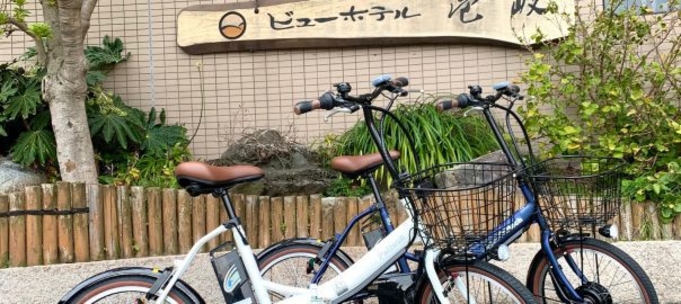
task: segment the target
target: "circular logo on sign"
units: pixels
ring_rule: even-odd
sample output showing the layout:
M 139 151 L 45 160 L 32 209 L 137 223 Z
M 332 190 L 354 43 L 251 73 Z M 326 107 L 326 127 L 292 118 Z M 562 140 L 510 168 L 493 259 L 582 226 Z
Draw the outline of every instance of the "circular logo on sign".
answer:
M 240 13 L 232 11 L 233 12 L 227 12 L 220 20 L 219 26 L 220 32 L 225 38 L 230 39 L 237 39 L 241 37 L 245 33 L 246 27 L 246 21 L 244 17 Z

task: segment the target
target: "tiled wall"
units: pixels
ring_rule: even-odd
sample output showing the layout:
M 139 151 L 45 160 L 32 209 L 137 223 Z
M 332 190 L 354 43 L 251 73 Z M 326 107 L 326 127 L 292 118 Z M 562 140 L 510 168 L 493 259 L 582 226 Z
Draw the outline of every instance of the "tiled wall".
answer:
M 218 157 L 231 140 L 250 130 L 264 128 L 277 129 L 301 142 L 313 141 L 330 132 L 341 132 L 359 119 L 360 115 L 336 115 L 331 123 L 323 123 L 321 111 L 302 117 L 295 117 L 290 108 L 296 101 L 317 96 L 334 82 L 347 81 L 353 84 L 355 92 L 368 92 L 371 78 L 384 73 L 410 77 L 411 89 L 422 89 L 431 94 L 465 91 L 468 84 L 479 84 L 489 91 L 493 82 L 515 79 L 523 67 L 520 49 L 485 45 L 407 45 L 399 47 L 368 47 L 337 49 L 312 49 L 213 54 L 196 56 L 186 54 L 176 46 L 176 16 L 182 8 L 199 4 L 215 4 L 234 1 L 118 0 L 99 0 L 88 37 L 88 44 L 98 44 L 104 35 L 120 37 L 133 57 L 112 72 L 105 86 L 122 96 L 124 101 L 130 105 L 147 109 L 153 106 L 166 108 L 169 121 L 183 123 L 192 133 L 199 128 L 191 146 L 196 157 L 207 159 Z M 0 61 L 6 61 L 23 53 L 26 39 L 20 32 L 6 38 L 0 38 Z

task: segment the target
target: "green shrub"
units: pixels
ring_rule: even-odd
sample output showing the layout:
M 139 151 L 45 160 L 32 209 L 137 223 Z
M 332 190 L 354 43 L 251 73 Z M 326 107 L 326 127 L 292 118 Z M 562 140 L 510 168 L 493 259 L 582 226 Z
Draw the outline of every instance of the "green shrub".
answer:
M 88 91 L 86 105 L 89 127 L 100 172 L 100 181 L 107 183 L 156 186 L 176 186 L 171 174 L 177 164 L 190 158 L 190 154 L 187 148 L 186 130 L 183 126 L 167 124 L 164 109 L 158 113 L 154 107 L 149 113 L 127 106 L 118 95 L 103 88 L 102 84 L 108 72 L 116 65 L 127 60 L 130 54 L 124 54 L 124 47 L 121 39 L 105 36 L 101 46 L 89 46 L 84 50 L 90 69 L 87 74 Z M 56 144 L 51 126 L 51 118 L 48 105 L 41 100 L 41 82 L 45 71 L 32 66 L 26 61 L 35 55 L 35 51 L 29 49 L 26 54 L 10 63 L 0 65 L 0 136 L 3 144 L 9 147 L 15 161 L 25 166 L 41 169 L 56 180 L 58 172 L 56 161 Z
M 648 9 L 616 10 L 618 3 L 613 3 L 609 9 L 595 10 L 596 3 L 592 3 L 592 14 L 562 15 L 567 19 L 573 19 L 574 23 L 567 31 L 567 36 L 557 41 L 540 43 L 543 37 L 540 31 L 533 38 L 542 48 L 529 50 L 534 54 L 527 63 L 527 72 L 522 74 L 522 80 L 528 85 L 527 94 L 533 96 L 521 110 L 530 134 L 541 143 L 541 150 L 547 155 L 566 154 L 588 154 L 621 158 L 632 161 L 627 168 L 628 180 L 624 182 L 625 193 L 640 201 L 649 200 L 659 202 L 664 220 L 670 220 L 681 211 L 681 181 L 676 164 L 681 163 L 681 112 L 678 107 L 681 99 L 681 68 L 677 67 L 680 61 L 681 37 L 674 32 L 679 25 L 679 11 L 653 15 Z M 550 113 L 540 110 L 547 106 L 555 109 Z

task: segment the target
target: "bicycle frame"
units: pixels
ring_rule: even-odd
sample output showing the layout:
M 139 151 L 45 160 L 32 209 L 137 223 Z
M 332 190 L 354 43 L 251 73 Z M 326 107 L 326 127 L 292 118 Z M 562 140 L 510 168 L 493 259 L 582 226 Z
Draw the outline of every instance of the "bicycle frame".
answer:
M 175 261 L 175 268 L 166 286 L 160 290 L 157 302 L 163 303 L 176 283 L 189 267 L 201 248 L 211 240 L 225 232 L 231 231 L 236 248 L 251 283 L 257 302 L 264 304 L 271 304 L 267 290 L 273 291 L 288 298 L 276 303 L 307 303 L 312 295 L 310 290 L 276 283 L 263 279 L 260 273 L 253 251 L 248 243 L 239 219 L 235 216 L 228 196 L 225 194 L 221 197 L 228 211 L 229 220 L 203 237 L 195 243 L 184 259 Z M 399 259 L 403 256 L 416 232 L 413 220 L 407 220 L 400 225 L 353 265 L 329 281 L 318 286 L 318 296 L 332 303 L 338 303 L 350 298 L 374 280 Z M 442 288 L 434 266 L 434 260 L 440 252 L 434 250 L 426 250 L 424 260 L 431 262 L 424 265 L 429 280 L 437 290 Z M 441 304 L 449 303 L 441 291 L 436 294 Z
M 503 245 L 508 245 L 514 241 L 534 223 L 539 225 L 541 233 L 541 246 L 542 250 L 546 255 L 551 267 L 551 277 L 560 288 L 557 288 L 558 294 L 562 301 L 570 302 L 575 301 L 582 302 L 583 298 L 579 295 L 569 282 L 558 262 L 557 258 L 554 254 L 551 245 L 551 237 L 553 234 L 542 214 L 540 208 L 535 199 L 534 193 L 528 184 L 523 181 L 522 176 L 516 176 L 519 182 L 520 189 L 526 201 L 524 206 L 492 231 L 484 241 L 490 245 L 486 247 L 474 244 L 471 247 L 473 254 L 476 258 L 484 258 L 490 248 L 494 248 Z M 507 159 L 515 169 L 521 169 L 522 165 L 518 164 L 505 141 L 498 126 L 488 106 L 481 108 L 485 117 L 493 132 L 498 143 Z M 578 268 L 570 256 L 565 256 L 566 260 L 577 277 L 584 281 L 585 277 Z M 497 106 L 509 112 L 512 111 L 508 108 Z M 500 236 L 499 235 L 500 231 L 508 231 Z

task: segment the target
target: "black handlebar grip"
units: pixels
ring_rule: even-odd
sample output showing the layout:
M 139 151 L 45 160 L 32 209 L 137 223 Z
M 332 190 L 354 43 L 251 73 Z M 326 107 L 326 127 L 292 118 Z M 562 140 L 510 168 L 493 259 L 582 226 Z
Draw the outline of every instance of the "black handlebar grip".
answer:
M 456 100 L 444 100 L 440 102 L 436 105 L 437 110 L 439 111 L 443 111 L 448 110 L 454 108 L 464 108 L 470 105 L 471 101 L 468 95 L 466 94 L 460 94 L 457 98 Z
M 304 114 L 313 110 L 321 108 L 320 107 L 320 105 L 319 100 L 313 100 L 311 101 L 301 101 L 295 104 L 294 107 L 294 112 L 297 116 L 298 115 Z
M 448 99 L 449 100 L 444 100 L 439 102 L 436 106 L 436 109 L 439 111 L 445 111 L 453 108 L 454 107 L 454 103 L 453 101 Z
M 391 84 L 396 87 L 399 88 L 403 87 L 408 86 L 409 82 L 408 78 L 404 77 L 399 77 L 391 81 Z
M 314 110 L 320 109 L 324 109 L 329 110 L 334 108 L 334 95 L 330 92 L 326 92 L 317 99 L 309 101 L 303 101 L 299 102 L 294 105 L 294 114 L 299 115 L 304 114 Z

